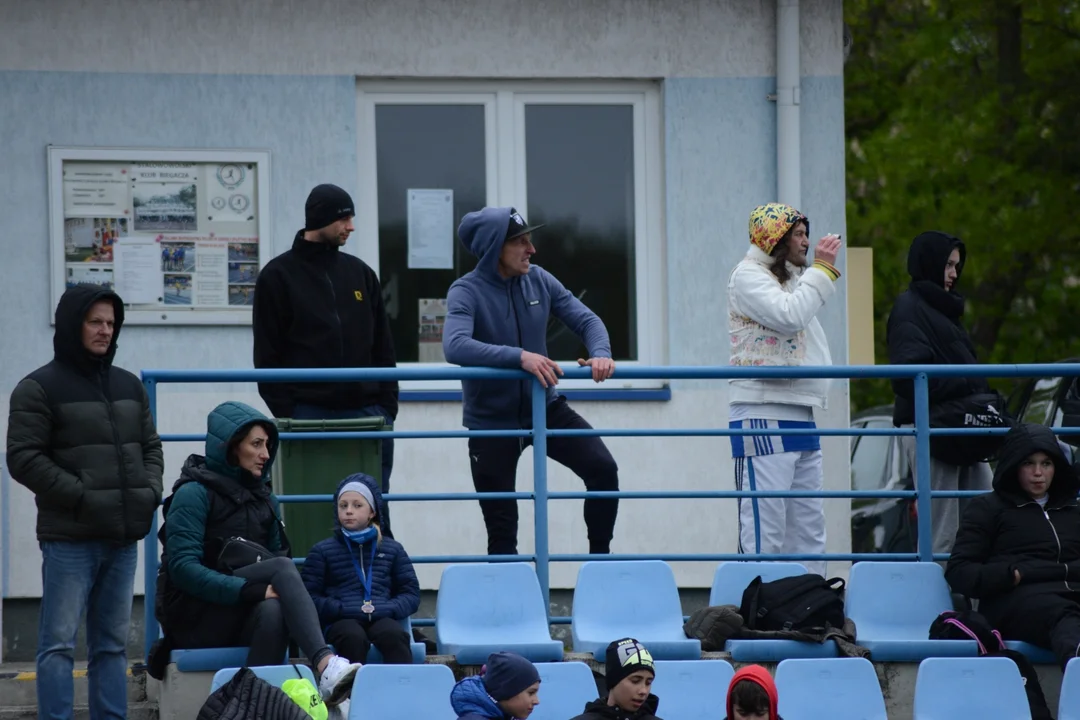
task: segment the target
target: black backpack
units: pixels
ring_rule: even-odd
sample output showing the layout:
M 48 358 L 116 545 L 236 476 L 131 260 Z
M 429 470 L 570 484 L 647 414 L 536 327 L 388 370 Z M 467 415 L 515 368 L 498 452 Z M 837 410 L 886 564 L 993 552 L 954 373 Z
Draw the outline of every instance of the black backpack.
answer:
M 822 576 L 815 574 L 805 574 L 780 579 L 765 583 L 760 576 L 756 577 L 744 591 L 739 612 L 743 618 L 747 629 L 774 631 L 803 630 L 823 630 L 827 625 L 839 629 L 843 627 L 845 618 L 842 594 L 845 583 L 840 577 L 827 580 Z
M 1033 720 L 1053 720 L 1034 666 L 1026 656 L 1019 652 L 1007 648 L 1001 634 L 989 624 L 986 618 L 977 612 L 970 611 L 964 612 L 948 611 L 938 616 L 930 627 L 929 640 L 975 640 L 978 646 L 980 656 L 995 656 L 1008 657 L 1017 665 L 1024 682 L 1025 691 Z

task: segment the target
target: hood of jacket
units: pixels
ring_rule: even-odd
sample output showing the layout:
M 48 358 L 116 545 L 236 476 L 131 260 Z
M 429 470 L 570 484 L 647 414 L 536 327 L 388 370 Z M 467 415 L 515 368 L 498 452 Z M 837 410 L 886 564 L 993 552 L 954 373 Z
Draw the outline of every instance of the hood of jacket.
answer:
M 55 314 L 55 326 L 53 343 L 55 359 L 84 371 L 111 366 L 118 346 L 118 339 L 124 320 L 124 307 L 120 296 L 114 292 L 99 286 L 80 284 L 65 291 L 58 304 Z M 111 301 L 114 307 L 115 319 L 114 330 L 109 348 L 103 356 L 94 355 L 83 345 L 82 336 L 83 323 L 86 315 L 93 304 L 103 300 Z
M 1026 423 L 1015 427 L 1007 434 L 1005 443 L 999 454 L 993 481 L 993 490 L 1019 505 L 1030 502 L 1030 497 L 1020 488 L 1018 472 L 1021 463 L 1032 454 L 1040 451 L 1046 453 L 1054 462 L 1054 476 L 1048 492 L 1049 503 L 1054 506 L 1075 500 L 1080 489 L 1080 481 L 1074 468 L 1068 462 L 1056 437 L 1050 429 L 1042 425 Z
M 469 213 L 464 216 L 458 228 L 458 237 L 463 246 L 472 254 L 478 258 L 476 272 L 486 280 L 501 284 L 509 281 L 498 273 L 498 264 L 510 223 L 512 207 L 486 207 L 481 210 Z
M 590 702 L 585 707 L 584 716 L 594 715 L 613 720 L 630 720 L 636 718 L 648 719 L 655 716 L 659 705 L 659 698 L 651 693 L 636 712 L 630 713 L 615 706 L 608 706 L 606 696 Z
M 379 484 L 372 476 L 364 473 L 355 473 L 346 477 L 340 481 L 335 491 L 333 507 L 334 523 L 335 530 L 340 531 L 341 527 L 337 512 L 337 502 L 344 486 L 352 482 L 358 482 L 363 484 L 370 490 L 375 503 L 375 521 L 379 521 L 384 515 L 384 509 L 385 505 Z
M 278 431 L 273 421 L 254 408 L 238 401 L 227 401 L 214 408 L 208 415 L 205 451 L 206 467 L 213 472 L 240 481 L 251 476 L 238 466 L 230 463 L 227 457 L 230 441 L 237 436 L 244 438 L 253 425 L 261 425 L 269 436 L 269 458 L 263 469 L 261 480 L 266 484 L 271 483 L 271 470 L 279 445 Z
M 928 231 L 920 234 L 914 239 L 909 250 L 907 266 L 910 277 L 914 281 L 923 280 L 933 282 L 944 290 L 944 275 L 949 256 L 954 249 L 959 251 L 960 259 L 956 269 L 957 276 L 953 286 L 953 291 L 959 285 L 966 259 L 966 247 L 959 238 L 940 231 Z
M 498 720 L 509 720 L 509 716 L 503 712 L 494 699 L 488 694 L 480 676 L 470 676 L 455 684 L 450 695 L 451 706 L 458 716 L 473 716 Z
M 726 702 L 727 718 L 734 718 L 732 695 L 732 690 L 736 684 L 744 680 L 752 682 L 758 685 L 765 691 L 769 698 L 769 720 L 778 720 L 778 693 L 773 678 L 765 668 L 759 665 L 751 665 L 742 668 L 736 672 L 729 684 Z

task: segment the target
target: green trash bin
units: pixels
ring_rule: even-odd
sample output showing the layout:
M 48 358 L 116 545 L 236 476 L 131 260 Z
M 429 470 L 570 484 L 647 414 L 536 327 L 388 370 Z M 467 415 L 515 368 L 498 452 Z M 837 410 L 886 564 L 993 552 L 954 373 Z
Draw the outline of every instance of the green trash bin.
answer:
M 277 495 L 333 494 L 339 482 L 348 475 L 359 472 L 371 475 L 381 486 L 381 439 L 346 439 L 290 440 L 282 439 L 272 471 L 272 488 Z M 281 503 L 282 514 L 295 559 L 305 557 L 312 546 L 330 535 L 333 528 L 334 511 L 331 502 L 319 503 Z M 354 432 L 391 430 L 392 426 L 381 416 L 330 420 L 299 420 L 282 418 L 276 420 L 278 432 Z

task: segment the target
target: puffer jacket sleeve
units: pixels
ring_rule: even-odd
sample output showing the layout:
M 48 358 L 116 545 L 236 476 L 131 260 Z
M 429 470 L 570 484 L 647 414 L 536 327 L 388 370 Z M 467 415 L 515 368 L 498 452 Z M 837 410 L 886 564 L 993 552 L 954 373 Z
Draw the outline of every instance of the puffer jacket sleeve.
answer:
M 972 499 L 962 518 L 945 574 L 946 579 L 953 591 L 971 598 L 987 598 L 1008 593 L 1014 586 L 1013 567 L 1008 559 L 996 559 L 992 557 L 993 541 L 997 528 L 995 504 L 997 499 L 991 494 Z
M 7 437 L 7 458 L 9 471 L 15 480 L 29 489 L 37 496 L 41 504 L 73 510 L 83 497 L 83 485 L 79 477 L 59 466 L 50 456 L 50 445 L 56 423 L 44 388 L 36 380 L 24 379 L 16 387 L 11 395 Z
M 163 479 L 164 467 L 162 443 L 156 428 L 150 408 L 149 399 L 144 388 L 142 397 L 141 430 L 143 460 L 144 466 L 150 475 L 150 482 L 155 492 L 159 504 L 163 494 Z
M 273 523 L 268 534 L 268 542 L 267 549 L 275 553 L 279 553 L 286 549 L 290 550 L 290 558 L 292 548 L 285 548 L 282 539 L 282 526 L 280 504 L 276 495 L 270 494 L 269 503 L 274 515 Z
M 374 619 L 381 617 L 388 617 L 398 620 L 402 620 L 412 615 L 418 610 L 420 603 L 420 592 L 418 580 L 411 560 L 402 545 L 395 541 L 384 541 L 384 544 L 393 543 L 394 554 L 390 571 L 391 579 L 391 597 L 382 610 L 377 607 Z
M 320 622 L 324 627 L 344 618 L 342 603 L 338 599 L 328 596 L 326 578 L 328 571 L 328 563 L 325 551 L 326 539 L 314 546 L 309 552 L 302 566 L 301 575 L 304 584 L 315 606 Z
M 223 574 L 203 565 L 204 542 L 209 503 L 206 489 L 198 483 L 190 482 L 179 487 L 172 497 L 166 519 L 165 547 L 168 558 L 168 571 L 171 581 L 184 593 L 208 602 L 225 605 L 235 605 L 241 602 L 241 591 L 246 582 L 243 578 Z
M 887 331 L 887 340 L 889 363 L 895 365 L 914 365 L 949 364 L 948 358 L 939 357 L 923 329 L 913 320 L 900 317 L 890 316 Z M 968 380 L 962 377 L 937 377 L 928 379 L 928 390 L 931 402 L 940 402 L 968 396 L 972 393 Z M 895 395 L 914 402 L 914 381 L 909 378 L 895 378 L 891 382 Z M 900 313 L 908 312 L 902 309 Z

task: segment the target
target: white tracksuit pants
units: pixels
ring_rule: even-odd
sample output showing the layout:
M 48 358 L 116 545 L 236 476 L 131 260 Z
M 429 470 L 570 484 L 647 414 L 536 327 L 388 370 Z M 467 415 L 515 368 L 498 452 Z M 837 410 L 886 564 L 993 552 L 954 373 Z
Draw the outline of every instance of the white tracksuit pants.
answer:
M 739 502 L 739 526 L 740 554 L 795 554 L 824 553 L 827 547 L 823 498 L 741 498 Z M 741 490 L 779 491 L 788 490 L 823 490 L 822 454 L 820 450 L 801 452 L 786 452 L 734 459 L 736 489 Z M 825 561 L 801 561 L 811 573 L 825 575 Z

